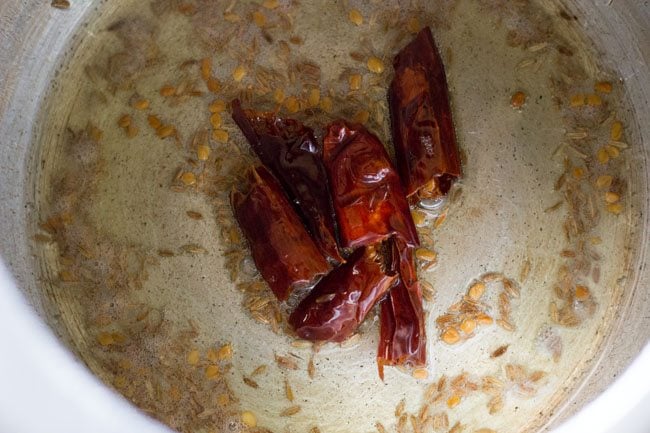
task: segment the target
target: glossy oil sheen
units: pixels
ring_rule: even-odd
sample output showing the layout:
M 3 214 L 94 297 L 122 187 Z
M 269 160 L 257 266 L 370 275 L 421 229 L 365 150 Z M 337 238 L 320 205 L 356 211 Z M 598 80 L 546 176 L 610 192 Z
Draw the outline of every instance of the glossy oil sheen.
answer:
M 401 236 L 411 246 L 419 243 L 417 234 L 398 175 L 392 164 L 384 147 L 377 137 L 361 125 L 338 120 L 327 126 L 323 154 L 331 185 L 334 205 L 337 215 L 343 248 L 354 248 L 377 243 L 393 235 Z
M 279 181 L 323 253 L 333 262 L 338 263 L 344 261 L 339 253 L 336 238 L 336 220 L 331 200 L 327 175 L 322 160 L 322 148 L 316 140 L 312 129 L 293 119 L 280 117 L 273 113 L 259 112 L 242 108 L 238 99 L 232 102 L 232 116 L 253 149 L 263 163 Z
M 455 180 L 462 175 L 448 93 L 445 69 L 429 27 L 424 27 L 411 42 L 398 53 L 393 62 L 395 74 L 389 90 L 389 105 L 391 120 L 393 143 L 395 147 L 397 166 L 408 196 L 412 195 L 434 179 L 439 194 L 446 194 Z
M 397 281 L 397 272 L 382 265 L 383 259 L 373 247 L 361 247 L 352 254 L 346 263 L 334 270 L 321 280 L 290 316 L 289 322 L 301 338 L 314 341 L 343 341 L 355 331 L 375 305 Z M 321 299 L 329 299 L 323 303 Z
M 238 224 L 246 236 L 256 266 L 278 299 L 286 300 L 294 288 L 310 285 L 318 276 L 328 271 L 329 265 L 307 232 L 285 196 L 279 184 L 265 168 L 259 167 L 252 170 L 249 179 L 250 183 L 248 193 L 232 192 L 231 201 Z

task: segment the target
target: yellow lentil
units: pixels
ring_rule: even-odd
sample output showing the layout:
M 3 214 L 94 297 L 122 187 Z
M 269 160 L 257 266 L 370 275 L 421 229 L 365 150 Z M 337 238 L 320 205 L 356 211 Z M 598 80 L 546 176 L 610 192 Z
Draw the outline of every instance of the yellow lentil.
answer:
M 140 110 L 146 110 L 148 107 L 149 109 L 150 104 L 149 100 L 145 99 L 139 99 L 141 100 L 137 100 L 133 105 L 135 109 Z
M 367 64 L 367 66 L 370 71 L 377 74 L 381 74 L 384 70 L 384 64 L 382 60 L 377 57 L 373 56 L 372 56 L 368 59 Z
M 204 81 L 207 81 L 212 75 L 212 63 L 210 58 L 203 58 L 201 61 L 200 72 L 201 70 L 201 76 Z
M 196 184 L 196 177 L 194 173 L 192 172 L 184 172 L 180 177 L 181 182 L 185 185 L 187 186 L 191 186 Z
M 237 82 L 240 82 L 245 77 L 247 73 L 246 68 L 242 65 L 238 65 L 233 71 L 232 75 L 233 79 Z
M 214 129 L 218 129 L 221 127 L 222 123 L 222 119 L 220 114 L 218 113 L 213 113 L 210 117 L 210 122 L 212 126 Z
M 206 86 L 210 92 L 215 93 L 217 93 L 221 88 L 221 84 L 219 80 L 215 78 L 211 77 L 209 78 L 208 78 L 206 82 Z
M 218 356 L 220 360 L 224 360 L 232 358 L 233 351 L 232 346 L 230 343 L 226 343 L 228 344 L 225 344 L 219 349 Z
M 319 105 L 320 99 L 320 90 L 315 88 L 310 90 L 308 97 L 309 106 L 311 107 L 315 107 Z
M 598 161 L 602 164 L 606 164 L 609 160 L 610 158 L 606 148 L 605 147 L 601 147 L 597 152 L 597 157 Z
M 198 350 L 194 349 L 189 352 L 187 356 L 187 360 L 188 364 L 195 366 L 199 363 L 200 355 Z
M 103 332 L 97 336 L 97 340 L 101 346 L 109 346 L 115 343 L 115 342 L 111 333 Z
M 617 215 L 621 213 L 623 209 L 622 205 L 619 203 L 612 203 L 606 205 L 606 210 L 611 213 Z
M 219 129 L 216 129 L 212 131 L 212 138 L 218 142 L 222 143 L 226 143 L 229 139 L 229 135 L 227 131 Z
M 577 285 L 575 289 L 575 295 L 576 299 L 581 300 L 585 300 L 590 297 L 590 292 L 588 288 L 585 286 L 581 285 Z
M 349 12 L 348 17 L 351 22 L 356 25 L 359 26 L 363 24 L 363 17 L 361 13 L 361 12 L 356 9 L 351 9 Z
M 452 408 L 456 406 L 461 403 L 461 398 L 459 395 L 455 394 L 454 393 L 447 401 L 447 406 L 450 408 Z
M 416 210 L 411 211 L 412 218 L 415 224 L 415 225 L 419 227 L 424 225 L 426 221 L 426 213 L 420 210 L 414 209 Z
M 476 326 L 476 324 L 475 320 L 471 319 L 466 319 L 462 321 L 460 325 L 460 329 L 466 334 L 470 334 L 471 333 L 475 330 Z
M 320 108 L 324 111 L 328 113 L 332 111 L 333 106 L 333 102 L 331 97 L 327 96 L 323 98 L 322 97 L 320 104 Z
M 610 175 L 602 175 L 598 177 L 596 181 L 596 185 L 599 189 L 608 188 L 611 186 L 613 179 L 614 178 Z
M 276 8 L 280 6 L 279 0 L 264 0 L 262 4 L 262 6 L 266 8 L 271 10 Z
M 594 86 L 594 90 L 597 92 L 604 93 L 608 94 L 612 92 L 613 88 L 612 83 L 610 82 L 603 81 L 601 82 L 597 82 Z
M 220 113 L 226 110 L 226 104 L 224 101 L 220 100 L 214 100 L 209 106 L 209 111 L 212 113 Z
M 360 89 L 362 84 L 362 76 L 359 74 L 351 74 L 349 77 L 349 86 L 351 91 L 355 91 Z
M 173 86 L 169 85 L 164 85 L 160 90 L 160 92 L 161 96 L 166 97 L 173 96 L 176 91 L 176 90 Z
M 150 126 L 154 129 L 159 129 L 162 125 L 162 123 L 158 117 L 154 115 L 149 115 L 147 119 L 148 122 Z
M 492 317 L 491 317 L 486 314 L 482 313 L 481 313 L 476 316 L 476 320 L 478 324 L 483 325 L 489 325 L 493 323 L 493 321 Z
M 584 105 L 585 104 L 585 100 L 586 98 L 584 94 L 575 94 L 570 97 L 570 106 L 573 107 L 580 107 Z
M 247 427 L 252 428 L 256 427 L 257 423 L 257 421 L 256 417 L 252 412 L 248 411 L 244 411 L 241 416 L 242 423 L 246 425 Z
M 445 343 L 452 345 L 457 343 L 460 339 L 460 335 L 457 330 L 453 327 L 449 327 L 451 328 L 448 328 L 442 333 L 441 338 Z
M 608 145 L 605 148 L 609 157 L 613 159 L 618 158 L 620 155 L 620 151 L 616 146 Z
M 197 146 L 197 158 L 201 161 L 205 161 L 209 159 L 210 152 L 210 148 L 208 146 L 204 145 L 201 145 Z
M 170 125 L 164 125 L 157 129 L 157 135 L 161 138 L 166 138 L 171 136 L 175 134 L 176 131 L 174 126 Z
M 369 120 L 370 114 L 368 111 L 364 110 L 359 110 L 354 116 L 352 120 L 357 123 L 364 124 Z
M 482 296 L 484 292 L 486 287 L 485 283 L 481 282 L 476 282 L 470 287 L 468 291 L 468 295 L 471 299 L 475 300 L 479 300 Z
M 515 93 L 514 93 L 511 98 L 511 105 L 512 107 L 517 109 L 522 108 L 526 101 L 526 95 L 523 91 L 519 91 Z
M 587 95 L 586 100 L 587 105 L 592 106 L 598 106 L 602 105 L 602 100 L 600 96 L 596 94 L 591 94 Z
M 618 121 L 616 121 L 612 123 L 610 131 L 610 136 L 611 140 L 616 141 L 620 141 L 622 137 L 623 133 L 623 126 L 622 122 Z
M 220 370 L 218 365 L 213 364 L 208 366 L 207 366 L 205 370 L 205 377 L 208 379 L 214 379 L 219 377 L 220 375 Z
M 296 97 L 292 96 L 290 96 L 285 100 L 284 104 L 286 108 L 289 113 L 295 113 L 299 111 L 300 107 L 299 103 Z
M 225 14 L 224 12 L 224 19 L 229 22 L 234 23 L 238 22 L 241 20 L 240 16 L 234 13 L 230 12 L 226 12 Z
M 407 30 L 411 33 L 413 34 L 418 33 L 421 27 L 419 19 L 416 17 L 411 17 L 407 22 Z
M 252 15 L 253 21 L 258 27 L 263 28 L 266 23 L 266 16 L 260 11 L 254 11 Z
M 130 115 L 126 114 L 122 116 L 121 116 L 119 120 L 118 121 L 118 126 L 124 128 L 128 127 L 131 123 L 132 120 Z
M 279 104 L 282 104 L 286 98 L 283 90 L 279 88 L 276 88 L 273 94 L 274 101 Z
M 425 261 L 435 261 L 437 257 L 437 253 L 433 251 L 426 248 L 420 247 L 422 248 L 417 248 L 415 252 L 415 256 L 419 259 Z
M 132 138 L 138 135 L 139 130 L 137 126 L 132 124 L 130 124 L 126 129 L 126 133 L 128 138 Z
M 580 179 L 584 177 L 585 171 L 582 167 L 574 167 L 572 171 L 572 174 L 575 179 Z
M 414 378 L 420 380 L 429 378 L 428 377 L 428 370 L 425 368 L 417 368 L 413 370 L 412 375 Z
M 616 193 L 612 192 L 606 192 L 605 195 L 605 202 L 608 203 L 616 203 L 620 201 L 620 195 Z

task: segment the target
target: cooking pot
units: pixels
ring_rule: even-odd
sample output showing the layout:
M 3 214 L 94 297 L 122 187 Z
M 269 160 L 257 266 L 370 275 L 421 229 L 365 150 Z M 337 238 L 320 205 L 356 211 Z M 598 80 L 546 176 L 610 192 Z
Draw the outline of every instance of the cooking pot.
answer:
M 62 325 L 48 307 L 48 300 L 41 289 L 41 276 L 35 266 L 28 223 L 36 210 L 32 158 L 37 147 L 39 111 L 52 82 L 57 79 L 60 62 L 79 38 L 94 38 L 92 32 L 82 31 L 87 21 L 97 10 L 106 6 L 106 2 L 72 1 L 72 7 L 64 11 L 38 0 L 4 0 L 0 5 L 0 159 L 0 256 L 5 265 L 0 268 L 0 424 L 0 430 L 10 432 L 116 432 L 120 431 L 163 432 L 167 428 L 151 420 L 94 377 L 57 336 Z M 650 138 L 650 6 L 647 1 L 603 0 L 566 0 L 566 8 L 581 22 L 586 34 L 602 52 L 604 60 L 623 80 L 637 130 L 634 155 L 641 170 L 638 179 L 641 209 L 637 209 L 640 235 L 634 263 L 634 277 L 624 281 L 624 294 L 598 355 L 564 404 L 555 409 L 546 429 L 561 432 L 640 432 L 650 430 L 650 376 L 645 371 L 650 363 L 650 352 L 645 348 L 650 334 L 650 270 L 647 265 L 650 242 L 650 195 L 648 191 Z

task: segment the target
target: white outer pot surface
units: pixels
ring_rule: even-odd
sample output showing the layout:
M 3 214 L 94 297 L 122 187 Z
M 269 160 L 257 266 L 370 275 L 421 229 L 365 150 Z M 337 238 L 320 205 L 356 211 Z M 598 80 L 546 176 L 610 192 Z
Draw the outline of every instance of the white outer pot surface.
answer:
M 59 59 L 83 20 L 99 2 L 77 0 L 71 10 L 61 13 L 42 0 L 0 0 L 0 207 L 0 365 L 0 432 L 12 433 L 162 432 L 169 430 L 147 418 L 103 385 L 65 349 L 39 317 L 43 309 L 38 296 L 37 276 L 31 271 L 25 222 L 32 207 L 26 171 L 34 119 Z M 556 429 L 558 433 L 592 432 L 591 433 L 650 432 L 650 348 L 644 350 L 650 331 L 650 271 L 647 267 L 649 206 L 645 202 L 643 244 L 638 280 L 622 311 L 633 320 L 627 322 L 624 334 L 632 337 L 611 340 L 601 359 L 580 391 L 579 395 L 564 412 L 564 416 L 580 411 Z M 644 143 L 643 157 L 647 162 L 650 142 L 650 3 L 646 0 L 569 0 L 570 9 L 579 15 L 589 34 L 605 52 L 626 83 L 639 125 L 639 144 Z

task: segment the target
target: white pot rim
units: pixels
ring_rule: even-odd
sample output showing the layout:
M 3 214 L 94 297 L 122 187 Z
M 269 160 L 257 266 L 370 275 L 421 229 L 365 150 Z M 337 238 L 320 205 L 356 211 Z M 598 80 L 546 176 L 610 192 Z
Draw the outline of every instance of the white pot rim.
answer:
M 0 347 L 4 348 L 4 355 L 0 357 L 0 382 L 4 391 L 0 393 L 0 431 L 16 433 L 121 433 L 131 431 L 143 433 L 163 433 L 171 431 L 161 424 L 145 416 L 118 394 L 106 387 L 69 352 L 38 317 L 18 289 L 1 260 L 0 262 L 0 330 Z M 650 362 L 650 343 L 645 348 L 625 371 L 607 390 L 552 433 L 639 433 L 646 432 L 650 422 L 650 375 L 646 373 Z

